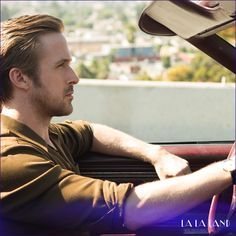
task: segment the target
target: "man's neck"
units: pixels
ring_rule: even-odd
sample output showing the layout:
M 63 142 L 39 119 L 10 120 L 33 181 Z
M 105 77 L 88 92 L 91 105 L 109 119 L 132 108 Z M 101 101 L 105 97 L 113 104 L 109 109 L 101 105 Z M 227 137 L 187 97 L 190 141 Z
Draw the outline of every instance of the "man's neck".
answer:
M 48 119 L 44 118 L 44 119 L 40 116 L 34 113 L 33 112 L 29 114 L 28 112 L 21 112 L 17 109 L 8 107 L 7 106 L 3 106 L 2 110 L 2 114 L 10 117 L 26 125 L 30 128 L 42 138 L 47 143 L 52 146 L 54 146 L 53 145 L 49 137 L 49 132 L 48 130 L 50 122 L 51 119 L 49 117 Z

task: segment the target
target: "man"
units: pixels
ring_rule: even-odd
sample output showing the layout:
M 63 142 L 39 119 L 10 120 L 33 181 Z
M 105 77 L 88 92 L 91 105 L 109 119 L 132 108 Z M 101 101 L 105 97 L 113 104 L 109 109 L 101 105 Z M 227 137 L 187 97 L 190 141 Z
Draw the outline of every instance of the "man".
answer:
M 225 171 L 221 162 L 213 164 L 195 173 L 191 173 L 186 161 L 168 152 L 159 146 L 145 143 L 119 131 L 100 124 L 90 124 L 85 121 L 69 121 L 59 124 L 50 124 L 51 118 L 55 116 L 69 115 L 72 111 L 73 87 L 79 80 L 70 66 L 71 57 L 63 33 L 63 24 L 59 19 L 46 15 L 24 16 L 6 21 L 1 28 L 1 101 L 2 105 L 1 124 L 1 215 L 6 231 L 13 235 L 20 231 L 21 225 L 25 226 L 24 231 L 31 235 L 35 235 L 35 228 L 41 229 L 46 226 L 52 233 L 56 230 L 61 232 L 75 232 L 75 234 L 88 231 L 96 232 L 125 227 L 134 230 L 153 223 L 163 222 L 188 210 L 220 192 L 232 184 L 232 176 L 236 176 L 234 172 Z M 130 182 L 118 185 L 112 182 L 93 179 L 81 176 L 77 162 L 82 155 L 89 150 L 107 154 L 134 157 L 153 164 L 161 180 L 140 185 L 135 187 Z

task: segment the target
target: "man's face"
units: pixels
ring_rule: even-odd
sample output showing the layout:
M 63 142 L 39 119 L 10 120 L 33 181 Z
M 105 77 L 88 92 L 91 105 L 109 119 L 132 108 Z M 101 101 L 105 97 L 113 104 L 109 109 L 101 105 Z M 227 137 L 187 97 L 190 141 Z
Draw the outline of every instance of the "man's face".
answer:
M 64 37 L 61 33 L 49 33 L 40 37 L 40 47 L 39 51 L 40 57 L 38 66 L 39 70 L 37 82 L 33 82 L 32 86 L 31 95 L 31 100 L 33 103 L 33 105 L 40 114 L 50 118 L 54 116 L 61 116 L 70 114 L 72 112 L 73 108 L 71 103 L 73 98 L 73 87 L 79 80 L 70 66 L 71 58 L 67 45 L 66 41 Z

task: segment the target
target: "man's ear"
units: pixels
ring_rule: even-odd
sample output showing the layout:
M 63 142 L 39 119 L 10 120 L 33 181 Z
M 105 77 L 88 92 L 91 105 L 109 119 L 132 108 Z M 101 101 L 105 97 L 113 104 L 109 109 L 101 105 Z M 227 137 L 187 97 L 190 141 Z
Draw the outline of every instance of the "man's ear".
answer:
M 13 68 L 11 69 L 10 69 L 9 73 L 9 77 L 11 81 L 14 85 L 15 86 L 21 89 L 23 89 L 27 90 L 29 88 L 31 81 L 31 80 L 28 76 L 23 73 L 21 69 L 17 68 Z

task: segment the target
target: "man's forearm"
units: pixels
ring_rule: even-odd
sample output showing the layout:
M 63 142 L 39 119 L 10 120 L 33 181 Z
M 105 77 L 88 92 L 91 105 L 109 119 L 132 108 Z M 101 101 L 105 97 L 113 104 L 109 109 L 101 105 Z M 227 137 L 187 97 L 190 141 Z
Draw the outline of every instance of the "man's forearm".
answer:
M 133 137 L 118 130 L 109 127 L 104 125 L 96 124 L 92 124 L 94 135 L 92 150 L 93 151 L 110 155 L 115 155 L 119 156 L 132 157 L 139 159 L 143 161 L 153 163 L 152 157 L 156 156 L 160 153 L 162 148 L 158 145 L 151 145 Z
M 208 199 L 214 195 L 221 192 L 232 184 L 231 174 L 223 170 L 222 162 L 218 162 L 210 165 L 198 171 L 188 175 L 173 178 L 144 184 L 135 187 L 127 199 L 125 210 L 125 223 L 128 228 L 133 230 L 153 223 L 157 223 L 165 221 L 183 213 L 187 211 Z
M 146 143 L 129 135 L 122 132 L 106 126 L 97 124 L 92 124 L 94 132 L 94 137 L 93 142 L 92 151 L 98 152 L 110 155 L 124 156 L 129 157 L 133 157 L 140 160 L 151 163 L 154 167 L 160 179 L 164 179 L 170 177 L 186 174 L 190 172 L 190 169 L 187 161 L 168 152 L 165 149 L 158 145 L 154 145 Z

